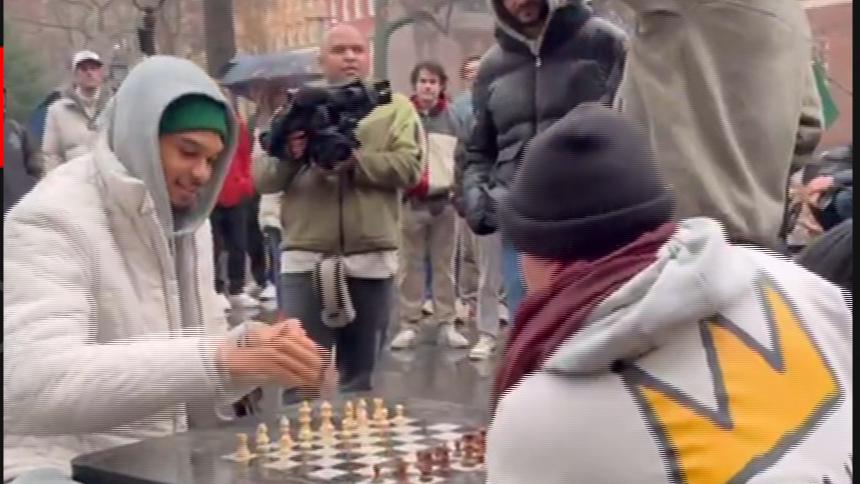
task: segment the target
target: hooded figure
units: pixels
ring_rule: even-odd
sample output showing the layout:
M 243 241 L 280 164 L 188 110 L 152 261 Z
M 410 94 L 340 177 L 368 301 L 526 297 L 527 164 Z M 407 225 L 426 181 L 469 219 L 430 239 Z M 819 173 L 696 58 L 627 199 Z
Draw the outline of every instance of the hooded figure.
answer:
M 227 405 L 249 390 L 225 374 L 215 355 L 227 324 L 217 307 L 213 286 L 211 232 L 206 220 L 219 192 L 234 150 L 236 128 L 232 114 L 216 84 L 199 68 L 187 60 L 157 55 L 141 63 L 130 73 L 107 110 L 93 152 L 54 169 L 8 213 L 4 232 L 4 481 L 35 467 L 69 470 L 69 462 L 74 456 L 186 429 L 189 404 Z M 193 144 L 185 138 L 171 163 L 165 154 L 167 134 L 217 134 L 221 150 L 208 161 L 208 179 L 174 175 L 170 163 L 205 165 L 196 161 Z
M 494 415 L 486 444 L 489 484 L 537 483 L 546 484 L 604 483 L 851 482 L 852 426 L 852 315 L 838 288 L 786 259 L 764 250 L 730 244 L 722 227 L 710 218 L 693 218 L 671 223 L 674 194 L 662 183 L 644 136 L 634 124 L 606 108 L 582 105 L 532 141 L 510 195 L 499 204 L 502 227 L 523 254 L 530 293 L 522 305 L 498 371 Z
M 491 0 L 491 6 L 496 18 L 496 43 L 482 58 L 472 93 L 475 122 L 462 159 L 462 206 L 465 219 L 475 234 L 486 235 L 496 232 L 498 225 L 496 204 L 508 189 L 518 168 L 521 156 L 530 140 L 582 102 L 600 101 L 608 105 L 612 102 L 621 79 L 625 56 L 625 33 L 606 20 L 598 17 L 580 0 Z M 515 314 L 523 293 L 518 257 L 509 240 L 504 239 L 501 263 L 508 310 Z
M 631 39 L 624 74 L 615 105 L 643 127 L 668 182 L 675 188 L 678 198 L 677 213 L 678 219 L 703 216 L 719 219 L 731 239 L 774 249 L 782 249 L 789 176 L 807 160 L 819 142 L 823 130 L 821 100 L 815 84 L 812 53 L 814 40 L 803 2 L 772 0 L 741 2 L 730 0 L 703 1 L 621 0 L 635 15 L 636 33 Z

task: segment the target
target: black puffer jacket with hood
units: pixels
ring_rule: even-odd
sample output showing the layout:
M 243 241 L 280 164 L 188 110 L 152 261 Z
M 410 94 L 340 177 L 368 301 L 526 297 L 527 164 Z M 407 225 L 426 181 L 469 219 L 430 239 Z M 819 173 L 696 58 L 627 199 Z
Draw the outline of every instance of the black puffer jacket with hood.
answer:
M 461 152 L 463 208 L 467 222 L 475 233 L 482 235 L 496 232 L 497 224 L 495 202 L 511 183 L 520 157 L 528 141 L 582 102 L 596 101 L 608 104 L 612 102 L 623 72 L 626 36 L 621 30 L 607 21 L 598 17 L 580 0 L 547 0 L 548 14 L 544 31 L 538 38 L 530 39 L 518 30 L 500 0 L 490 0 L 497 22 L 496 33 L 497 43 L 483 56 L 473 91 L 473 107 L 477 121 L 465 147 Z

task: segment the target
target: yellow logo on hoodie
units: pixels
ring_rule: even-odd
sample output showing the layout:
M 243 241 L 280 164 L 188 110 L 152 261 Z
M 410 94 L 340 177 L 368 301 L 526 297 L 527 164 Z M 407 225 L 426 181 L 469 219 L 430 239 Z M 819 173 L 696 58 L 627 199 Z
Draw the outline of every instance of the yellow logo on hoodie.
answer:
M 699 323 L 711 370 L 718 404 L 717 412 L 703 407 L 684 394 L 637 368 L 625 373 L 625 378 L 651 421 L 652 429 L 662 442 L 672 481 L 687 483 L 711 483 L 744 482 L 778 462 L 784 453 L 811 431 L 839 400 L 841 392 L 835 377 L 787 299 L 768 280 L 761 284 L 761 297 L 773 342 L 772 350 L 763 347 L 731 322 L 719 317 Z

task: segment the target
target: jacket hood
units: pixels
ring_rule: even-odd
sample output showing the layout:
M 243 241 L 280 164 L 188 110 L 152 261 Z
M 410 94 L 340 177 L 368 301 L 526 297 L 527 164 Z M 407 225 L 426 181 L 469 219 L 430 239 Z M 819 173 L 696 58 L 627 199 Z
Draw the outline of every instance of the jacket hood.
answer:
M 538 51 L 543 33 L 536 39 L 530 39 L 519 30 L 503 5 L 502 0 L 488 0 L 490 9 L 495 19 L 497 31 L 528 47 L 533 53 Z M 557 11 L 563 7 L 572 6 L 578 6 L 584 9 L 589 8 L 585 5 L 584 0 L 544 0 L 548 7 L 547 17 L 544 25 L 544 31 L 550 23 Z
M 544 369 L 566 373 L 579 374 L 605 371 L 617 360 L 633 359 L 658 346 L 679 327 L 712 315 L 732 301 L 742 297 L 754 289 L 757 268 L 735 248 L 730 245 L 721 226 L 716 221 L 706 218 L 694 218 L 683 221 L 673 236 L 658 252 L 656 262 L 635 276 L 619 289 L 604 300 L 587 318 L 582 329 L 572 335 L 544 362 Z
M 232 109 L 214 81 L 200 68 L 189 60 L 168 56 L 153 56 L 137 65 L 129 74 L 106 109 L 102 119 L 104 134 L 110 149 L 129 174 L 143 182 L 152 199 L 168 240 L 193 233 L 207 218 L 215 203 L 227 172 L 236 147 L 237 124 Z M 213 166 L 213 174 L 209 181 L 200 191 L 198 202 L 190 210 L 174 212 L 171 206 L 162 167 L 159 145 L 159 127 L 162 114 L 174 100 L 189 94 L 205 95 L 224 105 L 228 113 L 228 136 L 225 142 L 225 148 Z

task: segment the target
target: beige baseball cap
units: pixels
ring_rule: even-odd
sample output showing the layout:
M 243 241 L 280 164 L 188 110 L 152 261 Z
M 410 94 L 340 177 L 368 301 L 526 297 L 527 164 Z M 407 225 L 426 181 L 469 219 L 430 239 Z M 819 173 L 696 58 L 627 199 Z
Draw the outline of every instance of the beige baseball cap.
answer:
M 82 62 L 87 61 L 93 61 L 98 63 L 103 64 L 102 60 L 98 54 L 92 51 L 86 50 L 77 52 L 73 57 L 72 62 L 72 68 L 76 69 L 78 65 Z

